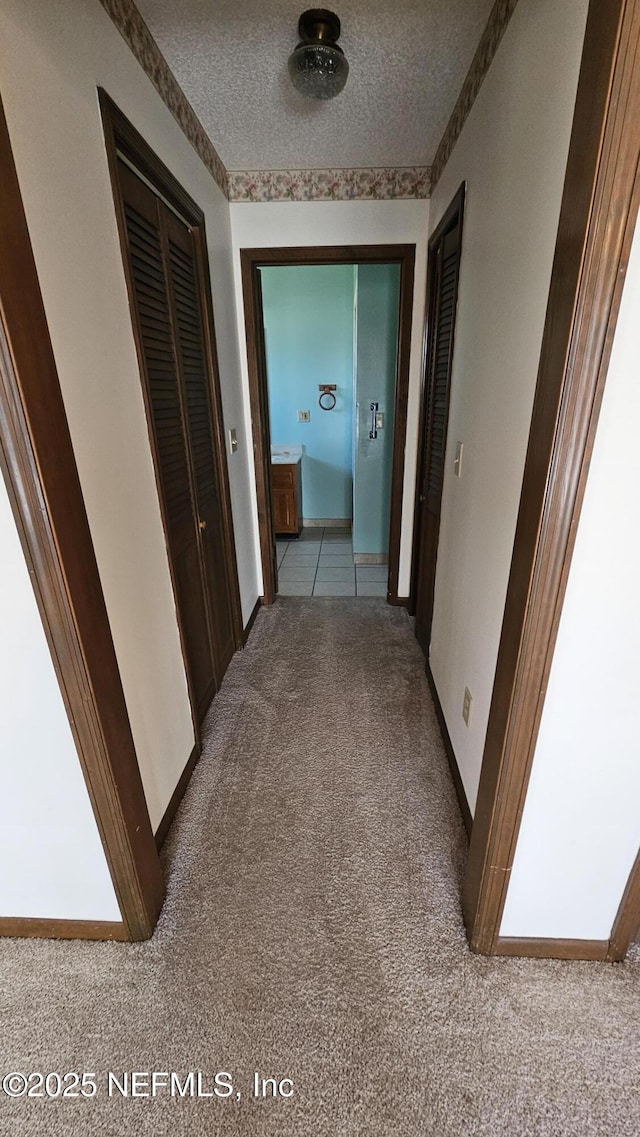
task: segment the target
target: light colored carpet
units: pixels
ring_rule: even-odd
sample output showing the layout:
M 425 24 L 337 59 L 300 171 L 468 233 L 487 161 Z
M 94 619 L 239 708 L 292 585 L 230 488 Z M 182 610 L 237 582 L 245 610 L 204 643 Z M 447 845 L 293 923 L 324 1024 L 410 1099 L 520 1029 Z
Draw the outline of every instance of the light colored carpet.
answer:
M 0 1100 L 0 1132 L 12 1137 L 104 1134 L 143 1137 L 221 1134 L 248 1137 L 625 1137 L 640 1134 L 639 956 L 620 966 L 475 958 L 466 949 L 458 901 L 465 851 L 464 834 L 425 679 L 423 660 L 406 613 L 377 600 L 283 600 L 260 615 L 246 650 L 235 658 L 209 718 L 204 754 L 165 848 L 169 895 L 157 932 L 146 945 L 1 941 L 2 988 L 1 1049 L 3 1071 L 96 1070 L 100 1092 L 96 1100 Z M 198 1070 L 232 1072 L 241 1100 L 109 1099 L 104 1090 L 106 1071 Z M 289 1100 L 252 1101 L 252 1079 L 255 1072 L 294 1081 L 295 1095 Z

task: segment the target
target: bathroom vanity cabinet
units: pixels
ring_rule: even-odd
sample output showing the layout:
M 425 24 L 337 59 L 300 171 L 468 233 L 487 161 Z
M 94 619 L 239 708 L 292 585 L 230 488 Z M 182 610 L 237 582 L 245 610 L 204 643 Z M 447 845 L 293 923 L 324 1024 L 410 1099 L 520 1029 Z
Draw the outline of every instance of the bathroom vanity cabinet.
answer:
M 301 461 L 286 463 L 281 461 L 272 463 L 271 469 L 272 481 L 272 509 L 274 530 L 277 535 L 282 535 L 286 534 L 298 536 L 302 527 Z

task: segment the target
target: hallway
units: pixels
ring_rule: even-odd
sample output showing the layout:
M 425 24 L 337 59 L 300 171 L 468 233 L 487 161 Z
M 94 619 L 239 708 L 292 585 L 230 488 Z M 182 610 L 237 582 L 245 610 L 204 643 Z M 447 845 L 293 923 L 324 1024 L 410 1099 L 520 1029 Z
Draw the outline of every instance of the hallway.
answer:
M 202 756 L 163 852 L 169 895 L 153 940 L 139 945 L 1 940 L 0 961 L 4 987 L 3 1070 L 95 1070 L 99 1094 L 92 1100 L 1 1099 L 0 1133 L 20 1137 L 97 1133 L 125 1135 L 237 1134 L 250 1137 L 495 1137 L 525 1134 L 537 1137 L 630 1137 L 640 1130 L 638 1019 L 640 1008 L 640 956 L 634 947 L 628 963 L 611 965 L 475 957 L 468 952 L 458 906 L 466 840 L 424 673 L 424 661 L 406 612 L 377 600 L 336 599 L 329 604 L 289 598 L 260 613 L 245 651 L 235 656 L 209 717 Z M 172 1070 L 180 1073 L 230 1071 L 242 1100 L 108 1099 L 105 1072 Z M 288 1100 L 252 1100 L 253 1075 L 292 1079 L 296 1092 Z

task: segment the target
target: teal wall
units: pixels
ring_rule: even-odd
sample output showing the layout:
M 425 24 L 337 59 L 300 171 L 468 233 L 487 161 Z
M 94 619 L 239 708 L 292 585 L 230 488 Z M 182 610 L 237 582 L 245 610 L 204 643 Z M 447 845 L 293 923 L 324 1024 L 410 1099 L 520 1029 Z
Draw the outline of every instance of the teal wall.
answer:
M 358 265 L 356 273 L 355 393 L 356 435 L 354 445 L 354 466 L 353 543 L 354 553 L 388 555 L 397 349 L 400 277 L 400 265 Z M 369 439 L 371 401 L 377 401 L 386 423 L 375 441 Z
M 327 518 L 350 519 L 352 514 L 353 352 L 353 316 L 355 269 L 353 265 L 339 266 L 295 266 L 261 268 L 271 441 L 274 445 L 303 444 L 302 477 L 303 516 L 308 519 Z M 330 413 L 319 409 L 319 383 L 337 383 L 337 407 Z M 311 418 L 309 423 L 297 423 L 297 410 L 310 410 Z

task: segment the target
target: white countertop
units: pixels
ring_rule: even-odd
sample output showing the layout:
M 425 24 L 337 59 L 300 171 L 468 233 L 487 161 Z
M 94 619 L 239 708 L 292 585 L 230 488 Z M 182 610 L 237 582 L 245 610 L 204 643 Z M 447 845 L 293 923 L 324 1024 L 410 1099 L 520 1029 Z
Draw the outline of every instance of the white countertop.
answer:
M 302 445 L 293 445 L 289 446 L 279 445 L 271 445 L 271 464 L 297 464 L 301 460 L 303 453 Z

